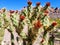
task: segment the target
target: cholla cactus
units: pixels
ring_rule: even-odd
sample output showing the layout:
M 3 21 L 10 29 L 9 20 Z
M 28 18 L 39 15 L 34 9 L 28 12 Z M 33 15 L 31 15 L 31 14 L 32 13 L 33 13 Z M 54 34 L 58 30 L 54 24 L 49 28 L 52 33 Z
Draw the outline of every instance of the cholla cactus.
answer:
M 49 40 L 49 32 L 54 28 L 56 23 L 55 22 L 51 24 L 49 21 L 49 16 L 48 15 L 50 13 L 48 12 L 48 7 L 50 6 L 50 3 L 48 2 L 46 3 L 45 7 L 42 8 L 40 5 L 40 2 L 38 2 L 36 3 L 36 7 L 32 7 L 32 2 L 31 1 L 28 1 L 28 6 L 22 10 L 20 15 L 20 20 L 21 22 L 20 23 L 22 25 L 22 27 L 24 27 L 25 24 L 27 24 L 28 27 L 28 30 L 27 31 L 29 32 L 26 34 L 26 32 L 20 33 L 20 36 L 24 37 L 24 38 L 21 38 L 28 42 L 27 45 L 40 45 L 41 44 L 41 45 L 48 45 L 48 40 Z M 37 41 L 37 40 L 40 40 L 40 41 Z M 39 42 L 38 44 L 36 43 Z M 21 35 L 21 34 L 23 34 Z M 24 36 L 26 36 L 24 37 Z M 25 38 L 25 37 L 27 37 Z M 53 26 L 54 25 L 54 26 Z M 22 28 L 23 29 L 23 28 Z M 23 31 L 23 30 L 22 31 Z M 24 33 L 24 34 L 23 33 Z M 41 35 L 42 35 L 42 36 Z M 41 36 L 41 37 L 40 36 Z
M 19 36 L 20 36 L 20 39 L 19 40 L 22 40 L 24 42 L 21 45 L 49 45 L 48 42 L 49 41 L 49 32 L 51 32 L 53 28 L 56 26 L 57 23 L 56 22 L 54 22 L 52 24 L 49 22 L 49 16 L 48 16 L 49 15 L 49 12 L 48 9 L 50 5 L 50 3 L 48 1 L 44 7 L 42 7 L 40 6 L 40 2 L 37 2 L 35 7 L 32 7 L 32 2 L 31 1 L 28 1 L 28 6 L 27 7 L 25 7 L 21 10 L 20 14 L 17 13 L 18 11 L 15 12 L 16 11 L 10 10 L 10 16 L 9 19 L 5 17 L 6 16 L 6 13 L 2 13 L 4 16 L 3 18 L 1 18 L 1 16 L 0 16 L 0 20 L 2 19 L 4 19 L 4 25 L 7 25 L 5 28 L 5 29 L 8 29 L 12 35 L 11 37 L 13 37 L 13 38 L 11 39 L 13 43 L 14 41 L 13 31 L 16 30 L 17 33 L 18 33 Z M 2 29 L 2 23 L 1 23 L 2 21 L 0 21 L 0 26 L 1 28 L 0 29 Z M 4 29 L 4 27 L 3 28 Z M 8 24 L 8 25 L 7 24 Z M 18 40 L 18 39 L 17 40 Z M 13 44 L 12 45 L 13 45 Z

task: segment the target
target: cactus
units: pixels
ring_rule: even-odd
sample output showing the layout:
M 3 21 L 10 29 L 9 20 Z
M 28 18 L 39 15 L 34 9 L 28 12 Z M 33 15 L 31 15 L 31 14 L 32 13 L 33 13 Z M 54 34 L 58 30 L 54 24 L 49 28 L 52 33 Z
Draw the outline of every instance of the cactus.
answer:
M 32 2 L 30 1 L 28 1 L 28 6 L 23 8 L 20 12 L 20 15 L 16 9 L 16 11 L 10 10 L 9 14 L 10 13 L 9 17 L 10 16 L 9 18 L 6 17 L 7 15 L 5 12 L 5 10 L 3 10 L 4 13 L 2 13 L 3 17 L 1 17 L 1 14 L 0 17 L 0 29 L 4 29 L 3 30 L 7 29 L 11 34 L 11 42 L 13 42 L 13 43 L 10 44 L 13 45 L 14 45 L 14 35 L 13 36 L 14 29 L 16 31 L 19 36 L 20 37 L 16 37 L 18 38 L 16 39 L 18 43 L 18 45 L 19 45 L 19 39 L 21 41 L 22 39 L 23 43 L 20 45 L 49 45 L 50 44 L 49 41 L 49 34 L 52 30 L 53 28 L 54 30 L 54 26 L 55 27 L 57 23 L 55 22 L 52 23 L 52 25 L 49 21 L 49 14 L 48 9 L 50 5 L 50 4 L 48 1 L 44 7 L 42 7 L 40 6 L 40 2 L 37 2 L 35 7 L 32 7 Z M 1 22 L 2 18 L 4 21 L 4 24 L 1 23 L 2 21 Z M 6 27 L 2 27 L 2 25 L 4 26 Z M 51 40 L 50 40 L 50 41 L 54 42 Z
M 28 34 L 26 39 L 24 40 L 28 42 L 27 45 L 37 45 L 37 42 L 39 42 L 39 44 L 44 45 L 48 45 L 49 41 L 49 32 L 51 32 L 51 31 L 55 26 L 56 25 L 53 25 L 57 23 L 52 23 L 52 25 L 49 21 L 49 15 L 48 17 L 49 14 L 48 9 L 50 5 L 50 3 L 48 1 L 45 6 L 45 7 L 42 8 L 40 5 L 40 2 L 38 2 L 36 3 L 36 7 L 32 7 L 32 2 L 30 1 L 28 1 L 28 5 L 25 9 L 25 6 L 23 10 L 22 10 L 20 15 L 24 15 L 25 17 L 25 18 L 22 22 L 23 24 L 23 22 L 28 24 Z M 39 38 L 40 35 L 41 37 L 40 41 L 37 41 Z M 42 32 L 43 34 L 42 35 L 44 36 L 41 36 L 41 34 Z M 23 21 L 26 20 L 25 22 Z M 26 35 L 26 34 L 25 33 L 25 35 Z

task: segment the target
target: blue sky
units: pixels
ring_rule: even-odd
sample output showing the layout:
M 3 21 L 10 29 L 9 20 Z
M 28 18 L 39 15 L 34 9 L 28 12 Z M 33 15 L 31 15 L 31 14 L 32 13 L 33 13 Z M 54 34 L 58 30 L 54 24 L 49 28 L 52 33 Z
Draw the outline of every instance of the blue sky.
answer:
M 15 10 L 19 10 L 23 8 L 25 6 L 27 6 L 27 0 L 0 0 L 0 8 L 6 7 L 6 9 L 11 10 L 9 9 Z M 36 2 L 41 2 L 41 5 L 44 6 L 46 2 L 50 2 L 51 3 L 51 7 L 59 7 L 60 9 L 60 0 L 31 0 L 33 4 L 33 6 L 35 6 Z

